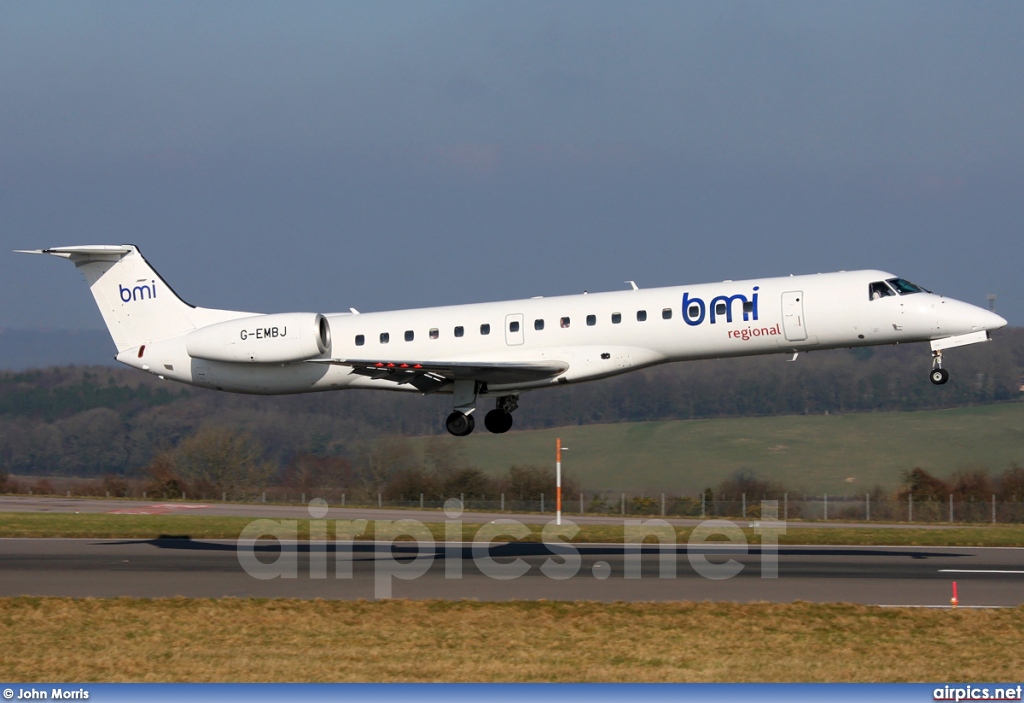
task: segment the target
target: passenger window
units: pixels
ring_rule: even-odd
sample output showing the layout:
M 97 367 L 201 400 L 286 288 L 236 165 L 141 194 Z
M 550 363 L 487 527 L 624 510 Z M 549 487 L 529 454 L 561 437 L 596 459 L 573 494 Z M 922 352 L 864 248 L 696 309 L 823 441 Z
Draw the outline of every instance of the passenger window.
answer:
M 520 330 L 520 325 L 519 321 L 511 321 L 509 324 L 509 331 L 512 333 L 518 333 Z
M 715 307 L 715 316 L 722 316 L 727 315 L 727 305 L 723 302 L 718 302 Z
M 869 285 L 869 300 L 876 300 L 881 298 L 895 295 L 894 291 L 883 281 L 874 282 Z
M 616 312 L 611 314 L 611 320 L 612 324 L 620 324 L 622 318 L 621 313 Z
M 647 312 L 644 310 L 639 310 L 636 314 L 636 318 L 638 322 L 646 321 L 647 317 Z
M 587 315 L 586 320 L 586 324 L 589 326 L 595 326 L 596 324 L 596 315 L 590 314 L 592 315 Z
M 691 320 L 695 320 L 700 319 L 702 315 L 702 311 L 700 305 L 691 305 L 688 310 L 688 315 Z
M 404 337 L 404 338 L 406 342 L 410 342 L 414 340 L 414 332 L 410 330 L 405 332 Z
M 560 327 L 563 328 L 569 328 L 570 324 L 570 318 L 568 317 L 562 317 L 560 321 Z
M 753 301 L 747 301 L 743 303 L 743 312 L 745 315 L 749 315 L 753 313 Z
M 535 330 L 539 331 L 544 329 L 544 320 L 542 319 L 536 319 L 534 325 Z
M 355 345 L 358 346 L 363 346 L 365 342 L 365 338 L 364 335 L 360 334 L 355 336 Z
M 485 323 L 480 325 L 480 334 L 485 336 L 490 334 L 490 325 Z
M 379 338 L 381 344 L 387 344 L 389 341 L 389 333 L 385 332 L 381 333 Z
M 463 336 L 464 334 L 464 328 L 461 326 L 456 326 L 454 329 L 454 336 L 458 338 Z
M 439 337 L 439 331 L 437 328 L 433 328 L 429 330 L 429 338 L 432 339 L 438 339 Z
M 662 311 L 662 318 L 666 320 L 668 320 L 672 318 L 672 309 L 670 308 L 664 308 Z

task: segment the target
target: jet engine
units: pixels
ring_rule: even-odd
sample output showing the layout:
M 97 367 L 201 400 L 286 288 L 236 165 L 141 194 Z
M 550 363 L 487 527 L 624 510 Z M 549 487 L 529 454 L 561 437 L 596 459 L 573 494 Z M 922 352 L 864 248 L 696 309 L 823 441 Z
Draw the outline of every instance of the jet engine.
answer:
M 187 334 L 185 338 L 186 351 L 191 357 L 213 361 L 253 363 L 284 363 L 301 361 L 319 356 L 331 350 L 330 324 L 324 315 L 317 313 L 284 313 L 244 317 L 203 327 Z

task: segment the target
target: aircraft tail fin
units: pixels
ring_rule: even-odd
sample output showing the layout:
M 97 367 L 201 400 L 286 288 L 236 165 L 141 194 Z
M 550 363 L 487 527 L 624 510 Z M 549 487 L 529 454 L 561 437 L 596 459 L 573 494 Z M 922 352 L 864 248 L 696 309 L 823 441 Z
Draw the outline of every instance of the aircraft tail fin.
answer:
M 204 311 L 182 301 L 144 258 L 135 245 L 97 245 L 61 247 L 38 250 L 19 250 L 19 253 L 46 254 L 69 259 L 83 275 L 89 286 L 119 353 L 158 340 L 184 333 L 195 329 Z

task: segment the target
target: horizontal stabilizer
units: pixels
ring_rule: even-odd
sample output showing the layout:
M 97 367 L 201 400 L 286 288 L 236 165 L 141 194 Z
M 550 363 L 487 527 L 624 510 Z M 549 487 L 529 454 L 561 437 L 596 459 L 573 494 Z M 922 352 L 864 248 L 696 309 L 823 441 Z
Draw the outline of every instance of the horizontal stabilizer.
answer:
M 134 251 L 133 246 L 125 245 L 88 245 L 84 246 L 56 247 L 36 250 L 15 250 L 15 253 L 38 254 L 52 255 L 73 260 L 78 259 L 92 259 L 111 258 L 115 260 Z

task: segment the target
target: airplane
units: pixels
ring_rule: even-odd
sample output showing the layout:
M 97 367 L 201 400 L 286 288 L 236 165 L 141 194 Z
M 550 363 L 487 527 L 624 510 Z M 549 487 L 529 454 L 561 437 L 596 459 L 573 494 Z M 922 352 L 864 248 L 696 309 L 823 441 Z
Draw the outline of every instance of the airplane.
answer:
M 629 281 L 629 290 L 359 314 L 358 310 L 329 314 L 306 312 L 266 314 L 203 308 L 185 303 L 147 262 L 135 245 L 66 246 L 17 252 L 68 258 L 85 277 L 117 349 L 117 361 L 163 378 L 217 390 L 256 394 L 287 394 L 344 389 L 373 389 L 452 394 L 454 407 L 445 424 L 450 434 L 465 437 L 475 429 L 474 413 L 483 399 L 494 399 L 494 407 L 483 416 L 487 431 L 500 434 L 509 431 L 523 391 L 606 378 L 667 362 L 784 353 L 796 356 L 805 351 L 930 341 L 932 356 L 931 383 L 943 385 L 950 376 L 942 364 L 944 350 L 990 340 L 992 331 L 1008 324 L 1003 317 L 974 305 L 940 296 L 893 274 L 874 269 L 644 289 Z

